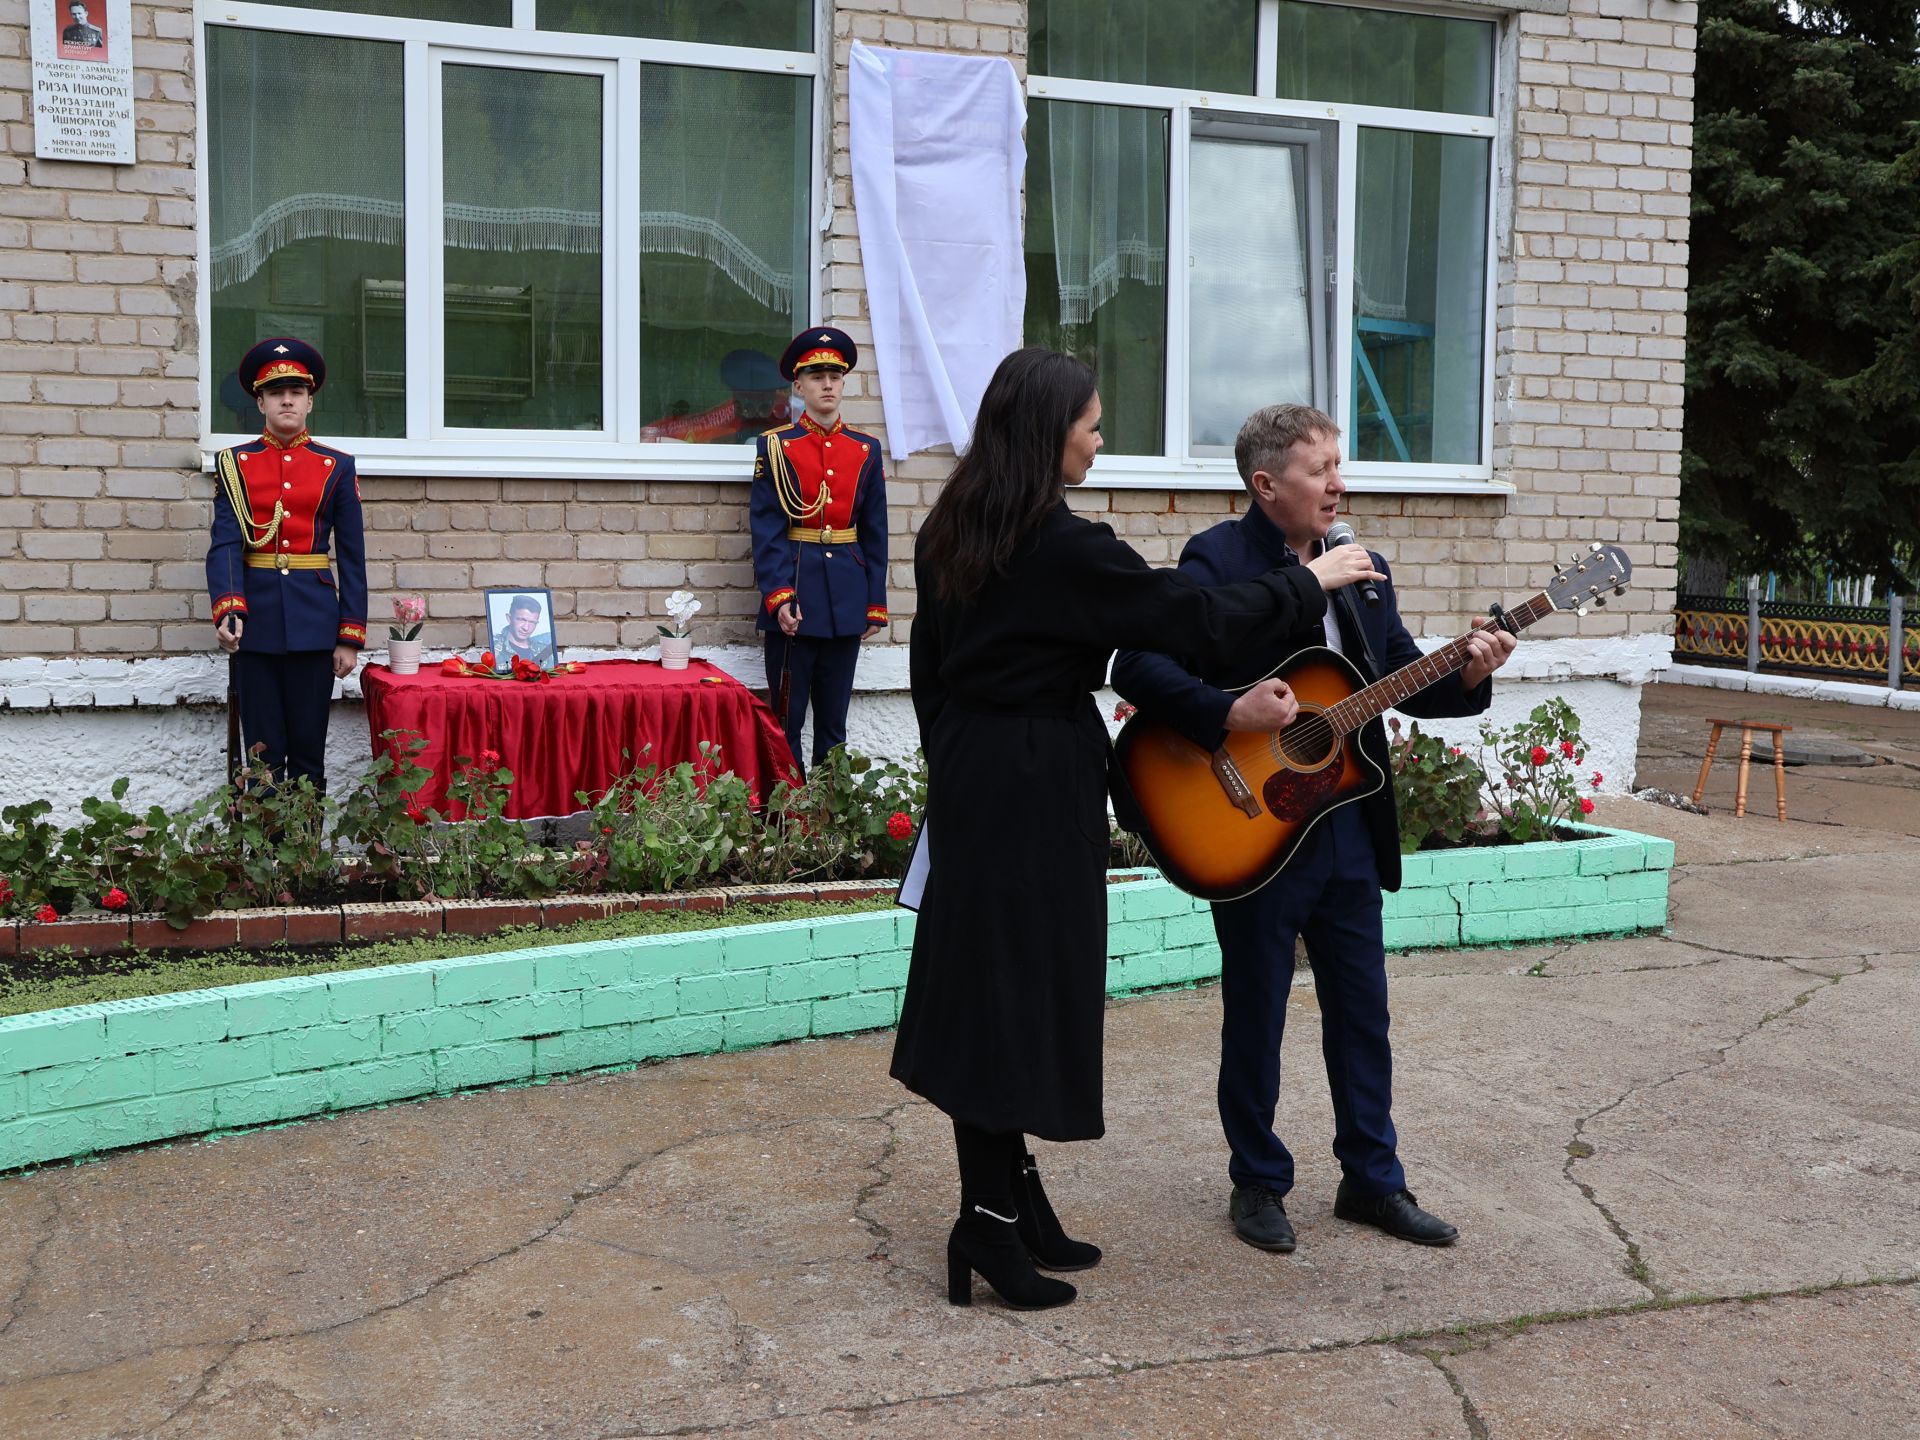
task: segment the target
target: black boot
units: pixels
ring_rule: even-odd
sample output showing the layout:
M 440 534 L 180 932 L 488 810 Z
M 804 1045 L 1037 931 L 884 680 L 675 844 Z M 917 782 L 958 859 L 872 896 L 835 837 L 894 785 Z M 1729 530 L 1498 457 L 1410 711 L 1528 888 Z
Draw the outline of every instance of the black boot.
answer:
M 972 1304 L 972 1274 L 977 1273 L 986 1280 L 1010 1308 L 1025 1310 L 1050 1308 L 1071 1303 L 1078 1293 L 1073 1285 L 1038 1274 L 1016 1227 L 1017 1211 L 995 1211 L 987 1205 L 967 1199 L 947 1243 L 949 1303 L 963 1307 Z
M 971 1304 L 971 1273 L 979 1273 L 1011 1307 L 1024 1309 L 1046 1308 L 1070 1303 L 1078 1294 L 1072 1285 L 1038 1275 L 1017 1224 L 1024 1207 L 1016 1202 L 1012 1181 L 1024 1144 L 1019 1133 L 991 1132 L 956 1121 L 954 1127 L 962 1197 L 960 1218 L 956 1221 L 947 1246 L 949 1302 L 959 1306 Z
M 1044 1191 L 1034 1156 L 1019 1146 L 1011 1190 L 1019 1213 L 1016 1228 L 1028 1252 L 1039 1267 L 1053 1271 L 1068 1272 L 1092 1268 L 1101 1260 L 1102 1252 L 1098 1246 L 1072 1239 L 1066 1235 Z

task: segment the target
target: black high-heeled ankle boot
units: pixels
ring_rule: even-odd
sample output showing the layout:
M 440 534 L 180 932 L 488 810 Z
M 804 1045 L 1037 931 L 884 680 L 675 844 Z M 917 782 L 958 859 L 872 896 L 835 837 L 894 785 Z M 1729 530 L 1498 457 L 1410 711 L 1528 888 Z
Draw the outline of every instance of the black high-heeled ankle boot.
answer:
M 1039 1267 L 1052 1271 L 1069 1272 L 1091 1268 L 1099 1263 L 1103 1253 L 1098 1246 L 1072 1239 L 1066 1235 L 1044 1191 L 1034 1156 L 1021 1149 L 1015 1164 L 1013 1193 L 1018 1210 L 1017 1230 L 1030 1255 Z
M 962 1214 L 955 1223 L 947 1245 L 949 1303 L 962 1307 L 972 1304 L 972 1274 L 979 1273 L 1010 1308 L 1025 1310 L 1047 1309 L 1071 1303 L 1078 1295 L 1074 1285 L 1039 1274 L 1016 1228 L 1017 1212 L 1001 1213 L 981 1203 L 963 1199 Z

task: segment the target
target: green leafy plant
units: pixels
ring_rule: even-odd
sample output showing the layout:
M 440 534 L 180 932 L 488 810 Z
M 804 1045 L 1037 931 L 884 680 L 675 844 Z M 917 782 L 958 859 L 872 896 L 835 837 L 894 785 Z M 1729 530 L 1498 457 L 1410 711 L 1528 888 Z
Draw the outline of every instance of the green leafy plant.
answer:
M 461 818 L 428 826 L 422 838 L 426 853 L 418 862 L 431 881 L 431 893 L 447 898 L 544 896 L 558 890 L 567 867 L 564 855 L 554 855 L 536 846 L 526 826 L 505 814 L 514 776 L 494 751 L 483 751 L 479 757 L 456 757 L 447 788 L 448 812 Z
M 778 784 L 769 799 L 760 833 L 742 856 L 746 878 L 774 882 L 799 878 L 896 878 L 904 874 L 925 805 L 925 774 L 917 756 L 911 764 L 876 760 L 838 746 L 816 764 L 803 785 Z
M 74 896 L 64 880 L 60 862 L 60 830 L 45 819 L 52 809 L 50 801 L 37 800 L 0 809 L 0 883 L 0 916 L 32 916 L 41 906 L 52 902 L 58 909 L 70 908 Z
M 427 742 L 418 732 L 384 731 L 373 763 L 339 808 L 334 838 L 336 847 L 343 844 L 361 852 L 361 874 L 377 891 L 414 899 L 432 892 L 435 876 L 417 862 L 433 858 L 429 826 L 440 818 L 437 810 L 419 804 L 416 795 L 433 775 L 415 760 Z
M 175 816 L 157 804 L 140 816 L 123 805 L 130 783 L 124 776 L 114 783 L 108 797 L 87 797 L 81 801 L 82 821 L 62 834 L 59 863 L 64 874 L 62 888 L 104 910 L 159 912 L 178 928 L 214 907 L 227 881 L 217 865 L 191 841 L 195 823 L 204 813 L 206 803 Z
M 1392 780 L 1399 817 L 1401 851 L 1407 853 L 1440 846 L 1465 844 L 1491 829 L 1491 817 L 1481 801 L 1486 776 L 1475 760 L 1437 736 L 1422 733 L 1417 723 L 1410 724 L 1404 737 L 1397 717 L 1388 723 L 1394 737 L 1390 750 Z
M 1535 707 L 1524 721 L 1503 729 L 1482 725 L 1483 744 L 1492 751 L 1492 763 L 1484 766 L 1502 832 L 1521 842 L 1554 838 L 1557 831 L 1593 809 L 1592 801 L 1582 794 L 1581 778 L 1585 757 L 1578 716 L 1563 700 L 1556 698 Z
M 185 819 L 186 847 L 220 876 L 219 905 L 228 908 L 308 903 L 319 899 L 335 882 L 337 864 L 326 837 L 331 811 L 323 794 L 305 777 L 281 781 L 256 757 L 234 777 L 233 785 L 211 795 Z
M 647 749 L 643 748 L 640 764 L 614 780 L 603 793 L 578 792 L 576 799 L 589 806 L 593 836 L 575 868 L 583 879 L 599 881 L 611 889 L 664 892 L 717 879 L 739 846 L 743 824 L 750 824 L 751 802 L 745 783 L 721 767 L 719 747 L 702 742 L 699 762 L 682 762 L 663 772 L 645 760 Z

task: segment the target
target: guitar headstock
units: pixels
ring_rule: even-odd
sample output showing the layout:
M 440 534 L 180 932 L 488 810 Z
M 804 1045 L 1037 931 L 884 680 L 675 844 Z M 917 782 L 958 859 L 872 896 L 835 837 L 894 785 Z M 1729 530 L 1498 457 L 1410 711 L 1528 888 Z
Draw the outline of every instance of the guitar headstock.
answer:
M 1622 548 L 1617 545 L 1592 542 L 1585 553 L 1576 557 L 1550 581 L 1544 590 L 1556 611 L 1571 610 L 1584 617 L 1589 606 L 1605 607 L 1609 590 L 1614 595 L 1623 595 L 1632 573 L 1632 563 Z

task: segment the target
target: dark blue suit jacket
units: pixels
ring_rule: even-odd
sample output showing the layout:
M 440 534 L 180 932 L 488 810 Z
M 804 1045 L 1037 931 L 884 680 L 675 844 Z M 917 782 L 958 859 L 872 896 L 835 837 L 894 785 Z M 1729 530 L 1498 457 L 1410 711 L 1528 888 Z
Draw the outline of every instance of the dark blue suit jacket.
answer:
M 1235 691 L 1255 683 L 1303 648 L 1325 645 L 1325 635 L 1317 621 L 1307 628 L 1274 636 L 1270 645 L 1244 656 L 1230 671 L 1196 668 L 1181 658 L 1140 651 L 1120 651 L 1113 668 L 1113 686 L 1128 700 L 1211 752 L 1221 743 Z M 1178 569 L 1207 586 L 1239 582 L 1298 561 L 1275 526 L 1256 507 L 1238 520 L 1224 522 L 1191 539 L 1183 550 Z M 1374 553 L 1374 568 L 1390 578 L 1376 583 L 1381 603 L 1370 607 L 1358 602 L 1357 587 L 1344 587 L 1328 597 L 1341 633 L 1343 653 L 1369 683 L 1420 658 L 1422 653 L 1399 618 L 1389 567 Z M 1397 814 L 1391 784 L 1360 801 L 1384 890 L 1398 890 L 1401 872 Z M 1395 707 L 1409 715 L 1431 718 L 1479 714 L 1491 703 L 1491 677 L 1468 691 L 1457 672 Z M 1384 727 L 1376 718 L 1360 735 L 1361 749 L 1385 771 L 1388 759 Z M 1369 664 L 1368 649 L 1380 667 Z

